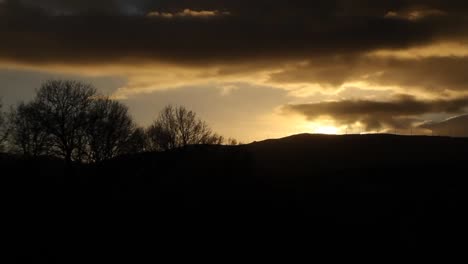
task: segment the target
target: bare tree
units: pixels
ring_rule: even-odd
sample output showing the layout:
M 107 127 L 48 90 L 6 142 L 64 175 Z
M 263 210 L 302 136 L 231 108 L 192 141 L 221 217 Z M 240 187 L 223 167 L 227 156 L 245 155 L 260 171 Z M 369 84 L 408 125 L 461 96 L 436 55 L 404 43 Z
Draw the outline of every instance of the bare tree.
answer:
M 93 98 L 96 96 L 96 89 L 90 85 L 75 81 L 70 81 L 52 80 L 44 83 L 38 91 L 37 96 L 34 102 L 39 111 L 38 120 L 44 128 L 51 136 L 54 150 L 69 163 L 73 160 L 80 160 L 84 148 L 86 127 L 89 125 L 88 114 Z
M 122 148 L 122 154 L 134 154 L 143 152 L 147 150 L 148 148 L 148 140 L 147 135 L 144 129 L 139 127 L 137 127 L 130 136 L 128 140 L 124 145 Z
M 9 121 L 12 132 L 11 139 L 16 149 L 29 156 L 36 156 L 44 154 L 56 155 L 65 159 L 68 164 L 74 161 L 81 161 L 98 162 L 106 159 L 110 159 L 118 155 L 143 151 L 146 147 L 146 135 L 143 129 L 137 129 L 126 106 L 116 101 L 99 96 L 94 88 L 90 85 L 75 81 L 46 81 L 37 92 L 36 98 L 29 104 L 21 104 L 11 112 Z
M 153 151 L 157 151 L 173 149 L 178 147 L 177 142 L 177 136 L 178 128 L 175 116 L 175 109 L 171 106 L 166 106 L 163 110 L 159 115 L 158 119 L 149 127 L 147 132 L 149 149 Z
M 49 153 L 48 152 L 48 148 L 50 144 L 50 136 L 44 128 L 40 121 L 38 107 L 33 103 L 20 103 L 16 108 L 11 110 L 9 117 L 10 134 L 11 144 L 14 151 L 18 151 L 22 153 L 26 156 L 35 157 Z
M 3 145 L 7 139 L 8 135 L 8 128 L 7 121 L 5 115 L 5 113 L 1 110 L 3 109 L 3 105 L 1 101 L 0 102 L 0 151 L 3 150 Z
M 115 156 L 123 154 L 127 149 L 136 127 L 128 112 L 128 108 L 124 105 L 116 101 L 107 98 L 94 100 L 90 108 L 88 120 L 90 121 L 86 131 L 86 135 L 88 144 L 90 161 L 97 162 L 115 157 Z
M 149 143 L 149 148 L 154 151 L 165 150 L 182 147 L 195 144 L 221 144 L 224 140 L 224 138 L 212 132 L 206 123 L 197 117 L 196 113 L 181 106 L 180 107 L 166 106 L 160 114 L 158 118 L 147 131 Z

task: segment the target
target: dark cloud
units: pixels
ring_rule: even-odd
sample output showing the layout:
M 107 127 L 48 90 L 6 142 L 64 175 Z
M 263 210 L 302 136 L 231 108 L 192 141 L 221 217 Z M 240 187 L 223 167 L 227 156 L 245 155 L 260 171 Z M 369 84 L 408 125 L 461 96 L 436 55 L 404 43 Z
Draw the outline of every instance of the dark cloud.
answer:
M 20 2 L 24 5 L 38 8 L 42 9 L 47 12 L 48 10 L 52 13 L 61 13 L 59 12 L 68 13 L 80 14 L 87 13 L 120 13 L 120 3 L 126 1 L 110 0 L 89 1 L 83 0 L 65 0 L 67 1 L 59 0 L 24 0 L 20 1 L 10 1 L 13 2 Z
M 418 59 L 405 59 L 401 60 L 396 59 L 386 60 L 380 68 L 381 73 L 370 77 L 368 81 L 382 85 L 398 85 L 404 87 L 413 87 L 417 86 L 429 91 L 439 92 L 445 90 L 461 90 L 468 91 L 468 75 L 466 74 L 468 70 L 468 57 L 433 57 Z
M 433 130 L 434 134 L 446 136 L 463 137 L 468 137 L 468 115 L 464 115 L 453 118 L 440 122 L 433 122 L 422 125 L 421 127 L 426 129 Z
M 381 69 L 375 67 L 375 60 L 369 61 L 353 54 L 354 55 L 326 56 L 315 56 L 312 60 L 302 64 L 291 66 L 270 75 L 270 81 L 276 83 L 284 84 L 291 83 L 307 83 L 320 84 L 324 86 L 330 85 L 334 87 L 339 86 L 348 81 L 359 79 L 363 75 L 371 73 Z
M 459 91 L 468 91 L 468 57 L 463 57 L 449 56 L 445 57 L 405 58 L 364 57 L 350 56 L 340 56 L 338 57 L 319 57 L 304 65 L 298 65 L 275 73 L 270 76 L 270 81 L 283 84 L 290 83 L 313 83 L 320 84 L 325 86 L 329 85 L 335 87 L 351 81 L 367 81 L 370 85 L 383 86 L 397 86 L 405 88 L 414 87 L 430 92 L 439 93 L 446 90 Z
M 305 116 L 310 120 L 315 120 L 325 116 L 331 117 L 339 123 L 345 125 L 349 125 L 359 122 L 363 124 L 368 131 L 396 128 L 401 129 L 410 127 L 420 120 L 419 116 L 427 114 L 439 113 L 454 114 L 463 113 L 468 106 L 468 98 L 464 98 L 449 100 L 421 101 L 409 96 L 400 96 L 395 100 L 387 102 L 382 102 L 363 100 L 349 100 L 330 102 L 322 102 L 309 104 L 293 105 L 286 106 L 285 110 L 301 114 Z
M 7 0 L 0 9 L 0 33 L 2 37 L 0 44 L 0 59 L 31 64 L 58 63 L 77 64 L 87 64 L 164 61 L 182 64 L 230 63 L 251 61 L 255 59 L 273 59 L 282 60 L 312 58 L 319 55 L 354 54 L 385 48 L 402 48 L 428 43 L 437 38 L 459 37 L 465 34 L 466 25 L 464 21 L 466 6 L 460 1 L 452 1 L 448 4 L 441 1 L 357 1 L 346 0 L 324 1 L 289 0 L 267 1 L 262 0 L 216 1 L 212 0 L 190 1 L 183 0 L 167 1 L 135 1 L 115 0 L 99 1 Z M 416 20 L 385 17 L 388 12 L 400 12 L 421 6 L 422 2 L 429 8 L 447 13 L 447 16 L 431 16 Z M 197 12 L 212 11 L 221 14 L 228 12 L 230 16 L 214 16 L 209 19 L 189 16 L 179 16 L 171 20 L 145 16 L 151 12 L 178 13 L 187 9 Z
M 455 56 L 433 54 L 429 56 L 387 56 L 375 55 L 377 51 L 401 51 L 415 49 L 442 42 L 461 42 L 468 39 L 468 5 L 466 0 L 316 0 L 45 0 L 0 0 L 0 62 L 2 67 L 12 65 L 25 68 L 82 74 L 126 76 L 129 82 L 118 89 L 125 95 L 136 89 L 161 95 L 154 89 L 211 84 L 221 85 L 227 82 L 247 82 L 253 84 L 263 84 L 291 89 L 296 94 L 330 93 L 313 89 L 302 83 L 315 84 L 337 88 L 344 84 L 360 86 L 352 81 L 366 81 L 365 92 L 352 91 L 348 94 L 316 98 L 347 98 L 342 101 L 286 106 L 287 110 L 306 115 L 311 121 L 323 116 L 330 116 L 342 124 L 361 122 L 370 130 L 390 128 L 403 128 L 416 125 L 426 113 L 462 114 L 468 104 L 468 98 L 448 100 L 423 101 L 412 97 L 401 97 L 392 101 L 372 101 L 363 99 L 388 98 L 381 94 L 372 95 L 369 90 L 382 90 L 380 86 L 397 87 L 401 90 L 387 88 L 386 95 L 390 96 L 396 92 L 412 93 L 409 87 L 432 92 L 432 96 L 448 89 L 451 96 L 468 91 L 468 56 L 468 50 Z M 244 93 L 235 106 L 252 102 L 259 103 L 260 95 L 252 96 Z M 204 96 L 213 100 L 201 102 L 208 108 L 216 104 L 219 109 L 226 102 L 216 96 Z M 185 88 L 183 98 L 189 102 L 194 98 Z M 290 100 L 282 98 L 274 104 L 281 105 Z

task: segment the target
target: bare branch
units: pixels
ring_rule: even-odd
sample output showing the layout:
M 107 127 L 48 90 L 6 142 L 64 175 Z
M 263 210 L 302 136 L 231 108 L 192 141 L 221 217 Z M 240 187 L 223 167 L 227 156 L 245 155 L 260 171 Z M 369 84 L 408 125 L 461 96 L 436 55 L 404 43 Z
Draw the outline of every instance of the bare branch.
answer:
M 212 132 L 208 125 L 203 121 L 197 117 L 196 113 L 180 106 L 176 107 L 169 105 L 164 108 L 157 119 L 147 131 L 149 143 L 149 148 L 154 151 L 169 150 L 175 148 L 183 147 L 188 145 L 201 144 L 221 144 L 224 142 L 224 138 Z

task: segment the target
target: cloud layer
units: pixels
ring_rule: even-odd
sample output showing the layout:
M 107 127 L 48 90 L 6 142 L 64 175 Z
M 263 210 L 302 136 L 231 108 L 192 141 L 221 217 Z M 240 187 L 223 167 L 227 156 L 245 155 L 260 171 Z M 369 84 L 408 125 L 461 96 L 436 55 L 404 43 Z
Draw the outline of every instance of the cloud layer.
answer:
M 298 105 L 290 103 L 289 109 L 313 119 L 318 115 L 331 115 L 339 124 L 363 123 L 368 129 L 379 130 L 411 126 L 423 120 L 426 114 L 452 115 L 463 113 L 468 92 L 468 7 L 467 1 L 417 0 L 384 0 L 380 1 L 360 0 L 279 0 L 275 1 L 259 0 L 158 0 L 2 0 L 0 4 L 0 67 L 28 69 L 98 76 L 118 76 L 127 78 L 127 83 L 121 86 L 116 95 L 122 98 L 138 94 L 190 86 L 212 86 L 227 87 L 232 83 L 279 88 L 286 90 L 303 102 L 311 95 L 323 94 L 318 103 Z M 353 86 L 361 90 L 386 91 L 385 98 L 405 93 L 410 97 L 384 101 L 384 97 L 371 99 L 350 95 L 344 98 L 339 92 Z M 331 103 L 323 100 L 332 98 L 336 101 Z
M 441 122 L 433 122 L 421 125 L 421 127 L 427 129 L 432 130 L 435 135 L 448 136 L 464 137 L 468 137 L 468 115 L 463 115 L 457 117 L 448 119 Z
M 434 39 L 457 38 L 466 31 L 466 24 L 460 10 L 454 11 L 459 4 L 445 4 L 441 1 L 433 1 L 433 10 L 445 10 L 455 12 L 449 16 L 422 16 L 417 20 L 387 16 L 390 11 L 398 12 L 412 7 L 418 1 L 385 1 L 374 4 L 364 1 L 290 1 L 217 1 L 162 1 L 100 1 L 31 1 L 9 0 L 1 6 L 0 27 L 3 37 L 0 58 L 28 63 L 98 63 L 119 62 L 131 59 L 135 61 L 163 61 L 198 64 L 221 62 L 225 60 L 247 62 L 257 59 L 309 59 L 319 55 L 359 54 L 373 50 L 405 48 L 430 42 Z M 214 18 L 209 20 L 199 20 L 200 16 Z M 230 16 L 215 16 L 227 12 Z M 179 18 L 168 20 L 164 18 L 169 16 Z M 154 14 L 150 20 L 147 14 Z
M 436 113 L 458 114 L 464 112 L 468 106 L 468 98 L 462 98 L 450 100 L 421 101 L 409 96 L 401 96 L 397 99 L 392 101 L 384 102 L 361 100 L 348 101 L 350 100 L 330 102 L 322 102 L 310 104 L 290 105 L 285 107 L 285 110 L 299 113 L 305 116 L 310 120 L 315 120 L 324 117 L 331 117 L 341 124 L 352 124 L 359 123 L 363 125 L 367 131 L 378 131 L 385 127 L 390 128 L 407 129 L 422 121 L 417 116 Z

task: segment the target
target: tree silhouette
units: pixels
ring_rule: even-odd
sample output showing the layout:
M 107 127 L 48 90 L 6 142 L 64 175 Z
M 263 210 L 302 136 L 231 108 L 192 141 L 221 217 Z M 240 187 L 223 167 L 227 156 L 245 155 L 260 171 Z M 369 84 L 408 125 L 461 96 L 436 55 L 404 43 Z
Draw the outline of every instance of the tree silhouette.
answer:
M 122 154 L 134 154 L 146 151 L 148 148 L 148 140 L 147 135 L 145 131 L 145 129 L 139 127 L 135 128 L 125 144 L 122 147 Z
M 11 149 L 29 156 L 52 155 L 64 158 L 69 165 L 72 161 L 89 162 L 99 162 L 119 155 L 144 151 L 147 147 L 147 138 L 144 129 L 137 127 L 132 119 L 126 106 L 119 102 L 98 95 L 95 88 L 90 85 L 75 81 L 62 81 L 52 80 L 44 83 L 37 92 L 35 99 L 29 103 L 22 103 L 12 110 L 9 116 L 9 125 L 11 132 Z M 4 123 L 2 117 L 0 125 Z
M 16 108 L 11 111 L 9 117 L 10 135 L 12 146 L 17 151 L 21 152 L 24 156 L 36 157 L 42 155 L 48 154 L 48 148 L 51 143 L 51 138 L 40 121 L 38 108 L 35 103 L 20 103 Z
M 98 162 L 103 160 L 110 159 L 118 155 L 123 154 L 128 147 L 127 145 L 132 143 L 131 140 L 136 127 L 128 112 L 128 108 L 124 105 L 118 102 L 106 98 L 94 100 L 91 105 L 88 118 L 89 122 L 86 131 L 86 136 L 88 141 L 89 153 L 89 159 L 94 162 Z
M 53 150 L 57 152 L 57 155 L 62 156 L 68 164 L 75 160 L 81 160 L 85 148 L 84 144 L 86 143 L 85 134 L 86 130 L 89 125 L 88 112 L 92 103 L 92 99 L 96 96 L 96 90 L 93 86 L 76 81 L 70 81 L 52 80 L 44 83 L 38 91 L 34 104 L 38 111 L 37 119 L 51 137 Z
M 150 150 L 156 151 L 161 150 L 168 150 L 195 144 L 220 144 L 224 141 L 223 137 L 213 133 L 206 123 L 197 117 L 196 113 L 181 106 L 175 107 L 169 105 L 164 108 L 155 122 L 149 128 L 147 132 Z
M 3 105 L 1 101 L 0 102 L 0 150 L 3 150 L 3 145 L 7 139 L 8 135 L 8 128 L 7 121 L 5 115 L 6 114 L 2 111 L 3 109 Z
M 51 80 L 44 83 L 38 90 L 35 99 L 28 103 L 20 103 L 16 108 L 12 109 L 8 117 L 8 128 L 4 116 L 0 115 L 0 145 L 5 139 L 10 130 L 9 142 L 13 151 L 20 152 L 26 156 L 36 157 L 42 155 L 51 155 L 64 158 L 68 165 L 74 161 L 85 162 L 98 162 L 113 158 L 119 155 L 130 154 L 146 151 L 161 151 L 197 144 L 223 144 L 225 140 L 222 136 L 212 132 L 208 125 L 193 112 L 181 106 L 177 107 L 168 106 L 163 109 L 154 123 L 146 130 L 137 126 L 130 115 L 127 106 L 121 103 L 99 95 L 93 86 L 76 81 Z M 237 144 L 236 140 L 230 140 L 230 144 Z

